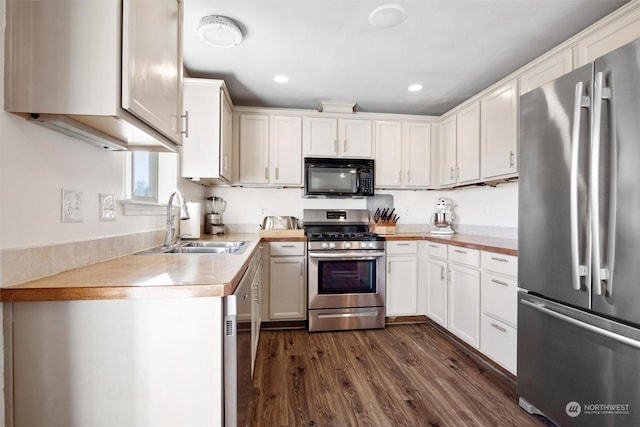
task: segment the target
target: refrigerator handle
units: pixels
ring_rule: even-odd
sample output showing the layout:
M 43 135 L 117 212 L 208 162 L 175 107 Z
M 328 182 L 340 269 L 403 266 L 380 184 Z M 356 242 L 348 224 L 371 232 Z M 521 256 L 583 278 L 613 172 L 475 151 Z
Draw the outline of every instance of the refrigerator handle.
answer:
M 590 195 L 589 193 L 590 203 L 592 246 L 593 274 L 593 291 L 594 295 L 602 295 L 602 281 L 609 280 L 609 272 L 607 268 L 601 268 L 602 265 L 601 258 L 600 217 L 599 180 L 601 119 L 602 113 L 602 103 L 603 95 L 607 95 L 603 89 L 603 72 L 596 72 L 594 82 L 594 95 L 592 128 L 591 132 L 592 140 L 589 181 Z
M 543 303 L 534 303 L 527 300 L 521 300 L 520 302 L 525 305 L 550 316 L 580 328 L 605 337 L 637 349 L 640 349 L 640 341 L 603 329 L 581 321 L 574 318 L 547 308 Z
M 584 86 L 584 82 L 578 82 L 575 87 L 573 118 L 573 126 L 571 136 L 571 153 L 570 176 L 570 215 L 571 257 L 572 284 L 574 289 L 579 291 L 582 288 L 580 278 L 587 275 L 588 266 L 580 264 L 580 253 L 578 207 L 578 172 L 581 120 L 581 109 L 589 106 L 590 101 L 588 97 L 583 97 Z

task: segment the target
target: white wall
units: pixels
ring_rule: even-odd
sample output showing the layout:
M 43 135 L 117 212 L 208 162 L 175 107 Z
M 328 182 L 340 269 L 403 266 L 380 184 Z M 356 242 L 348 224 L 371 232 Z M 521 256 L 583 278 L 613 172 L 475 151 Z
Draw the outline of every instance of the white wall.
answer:
M 517 183 L 508 183 L 492 187 L 487 186 L 466 188 L 449 191 L 378 191 L 377 194 L 389 194 L 393 196 L 394 205 L 400 218 L 399 224 L 428 224 L 431 215 L 435 210 L 436 200 L 440 197 L 449 197 L 454 201 L 456 218 L 455 223 L 471 226 L 517 227 L 517 207 L 518 187 Z M 301 189 L 267 189 L 228 187 L 211 187 L 206 193 L 227 199 L 227 208 L 223 218 L 226 224 L 260 224 L 264 215 L 283 215 L 301 217 L 304 208 L 358 208 L 363 209 L 367 207 L 365 199 L 303 199 Z

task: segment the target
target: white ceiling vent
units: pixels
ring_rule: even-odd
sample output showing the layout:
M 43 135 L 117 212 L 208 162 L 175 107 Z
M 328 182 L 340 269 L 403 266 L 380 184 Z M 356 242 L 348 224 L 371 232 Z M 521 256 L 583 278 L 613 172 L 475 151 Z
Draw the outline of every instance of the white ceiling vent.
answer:
M 337 113 L 353 113 L 356 103 L 347 101 L 321 101 L 320 105 L 318 108 L 318 112 Z

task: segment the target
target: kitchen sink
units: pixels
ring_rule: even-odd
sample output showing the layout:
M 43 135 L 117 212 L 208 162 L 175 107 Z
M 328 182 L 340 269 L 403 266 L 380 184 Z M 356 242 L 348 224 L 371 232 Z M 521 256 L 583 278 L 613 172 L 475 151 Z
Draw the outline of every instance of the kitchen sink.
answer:
M 241 254 L 248 246 L 246 241 L 193 241 L 179 244 L 179 245 L 171 247 L 159 246 L 135 253 L 138 254 L 187 254 L 191 253 L 204 254 Z

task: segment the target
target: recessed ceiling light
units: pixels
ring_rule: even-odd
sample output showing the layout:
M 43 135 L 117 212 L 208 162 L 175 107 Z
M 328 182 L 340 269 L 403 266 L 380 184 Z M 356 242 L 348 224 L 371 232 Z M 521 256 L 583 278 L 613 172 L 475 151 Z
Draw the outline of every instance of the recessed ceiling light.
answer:
M 228 48 L 239 45 L 242 41 L 243 35 L 237 24 L 227 17 L 215 15 L 210 15 L 202 18 L 197 29 L 197 31 L 201 39 L 207 43 L 217 47 Z
M 423 88 L 424 87 L 420 84 L 413 84 L 408 87 L 408 90 L 412 92 L 416 92 L 422 90 Z
M 390 28 L 396 26 L 405 20 L 405 9 L 398 5 L 392 4 L 388 4 L 380 6 L 372 11 L 369 16 L 369 21 L 371 25 L 382 28 Z
M 287 76 L 283 75 L 278 75 L 273 78 L 273 80 L 274 82 L 279 83 L 287 83 L 289 79 L 288 78 Z

